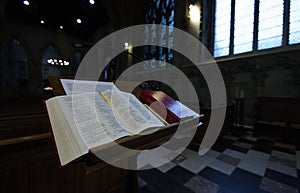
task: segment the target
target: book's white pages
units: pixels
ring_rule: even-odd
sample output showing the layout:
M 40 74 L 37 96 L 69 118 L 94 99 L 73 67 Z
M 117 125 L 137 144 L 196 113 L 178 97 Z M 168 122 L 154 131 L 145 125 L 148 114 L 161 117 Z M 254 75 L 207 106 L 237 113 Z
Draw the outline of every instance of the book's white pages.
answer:
M 73 122 L 69 120 L 68 115 L 66 118 L 61 106 L 59 104 L 59 100 L 66 100 L 66 101 L 62 103 L 66 103 L 67 99 L 63 97 L 59 98 L 53 98 L 46 101 L 47 110 L 51 125 L 53 135 L 60 163 L 62 166 L 83 155 L 88 153 L 89 149 L 87 147 L 83 142 L 80 137 L 78 131 L 76 131 L 75 127 Z
M 73 94 L 91 92 L 102 92 L 108 90 L 119 90 L 115 85 L 113 82 L 94 81 L 83 80 L 65 79 L 60 79 L 62 85 L 66 94 L 68 95 Z
M 135 97 L 131 94 L 118 91 L 106 91 L 103 95 L 99 93 L 85 93 L 60 96 L 52 98 L 46 101 L 46 104 L 58 152 L 61 165 L 64 165 L 81 156 L 88 153 L 89 149 L 108 143 L 120 138 L 140 133 L 145 130 L 151 128 L 159 128 L 165 125 L 156 117 Z
M 165 124 L 158 118 L 147 108 L 132 94 L 125 92 L 114 90 L 108 90 L 102 93 L 104 95 L 117 118 L 131 134 L 139 134 L 146 129 L 151 128 L 159 128 Z

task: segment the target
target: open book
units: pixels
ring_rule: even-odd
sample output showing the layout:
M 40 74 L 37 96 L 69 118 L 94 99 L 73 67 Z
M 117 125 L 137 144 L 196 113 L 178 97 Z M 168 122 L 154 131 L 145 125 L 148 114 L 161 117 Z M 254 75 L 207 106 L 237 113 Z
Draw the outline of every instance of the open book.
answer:
M 46 101 L 46 106 L 48 113 L 56 146 L 60 163 L 62 166 L 87 153 L 91 149 L 123 137 L 142 133 L 144 132 L 155 131 L 165 124 L 156 116 L 132 94 L 123 92 L 118 90 L 108 90 L 103 92 L 84 93 L 54 97 Z
M 115 85 L 113 82 L 94 81 L 83 80 L 65 79 L 60 79 L 60 81 L 63 87 L 65 92 L 67 95 L 80 93 L 91 92 L 102 92 L 108 90 L 119 90 Z

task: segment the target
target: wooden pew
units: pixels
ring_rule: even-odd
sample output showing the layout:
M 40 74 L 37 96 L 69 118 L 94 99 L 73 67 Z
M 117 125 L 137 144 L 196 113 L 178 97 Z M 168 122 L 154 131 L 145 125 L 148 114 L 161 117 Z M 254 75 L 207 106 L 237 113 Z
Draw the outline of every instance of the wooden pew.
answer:
M 48 119 L 43 108 L 42 100 L 37 101 L 0 101 L 2 110 L 0 114 L 0 192 L 18 193 L 20 192 L 41 193 L 39 192 L 48 193 L 88 193 L 105 192 L 109 193 L 126 192 L 134 192 L 134 188 L 129 185 L 134 184 L 133 179 L 137 179 L 129 171 L 120 169 L 109 165 L 103 162 L 97 165 L 97 170 L 94 169 L 94 166 L 88 166 L 79 161 L 62 168 L 58 167 L 57 158 L 53 146 L 51 135 L 48 126 Z
M 298 135 L 299 137 L 300 125 L 300 120 L 299 116 L 300 112 L 300 98 L 281 98 L 265 97 L 261 97 L 257 99 L 256 106 L 256 117 L 254 131 L 255 135 L 269 135 L 274 137 L 277 139 L 283 140 L 295 143 Z

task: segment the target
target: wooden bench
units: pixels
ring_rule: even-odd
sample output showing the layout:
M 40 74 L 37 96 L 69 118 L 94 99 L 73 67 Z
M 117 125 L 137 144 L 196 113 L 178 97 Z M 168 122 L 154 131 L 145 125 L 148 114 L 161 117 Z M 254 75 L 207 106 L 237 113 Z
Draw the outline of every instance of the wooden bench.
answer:
M 49 127 L 48 118 L 44 110 L 43 104 L 41 99 L 38 100 L 11 101 L 0 101 L 1 108 L 0 117 L 0 192 L 19 193 L 17 192 L 46 193 L 90 193 L 103 192 L 108 193 L 131 192 L 137 192 L 136 181 L 137 177 L 132 171 L 120 169 L 102 162 L 89 165 L 88 159 L 86 163 L 80 160 L 62 168 L 58 167 L 58 161 L 54 150 Z
M 300 98 L 285 98 L 261 97 L 257 99 L 256 106 L 256 117 L 254 130 L 256 135 L 267 135 L 275 137 L 276 139 L 280 139 L 291 142 L 296 142 L 297 137 L 300 133 Z

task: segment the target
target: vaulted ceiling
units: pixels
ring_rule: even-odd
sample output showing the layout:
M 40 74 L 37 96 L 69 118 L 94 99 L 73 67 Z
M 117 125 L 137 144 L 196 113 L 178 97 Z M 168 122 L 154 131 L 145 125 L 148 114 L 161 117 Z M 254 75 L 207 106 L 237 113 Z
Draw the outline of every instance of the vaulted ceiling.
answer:
M 94 0 L 94 2 L 90 0 L 26 0 L 7 0 L 6 4 L 5 13 L 5 19 L 9 21 L 13 21 L 31 25 L 40 25 L 51 30 L 63 30 L 68 33 L 74 35 L 83 37 L 87 37 L 91 35 L 98 29 L 110 21 L 109 17 L 106 10 L 100 0 Z

